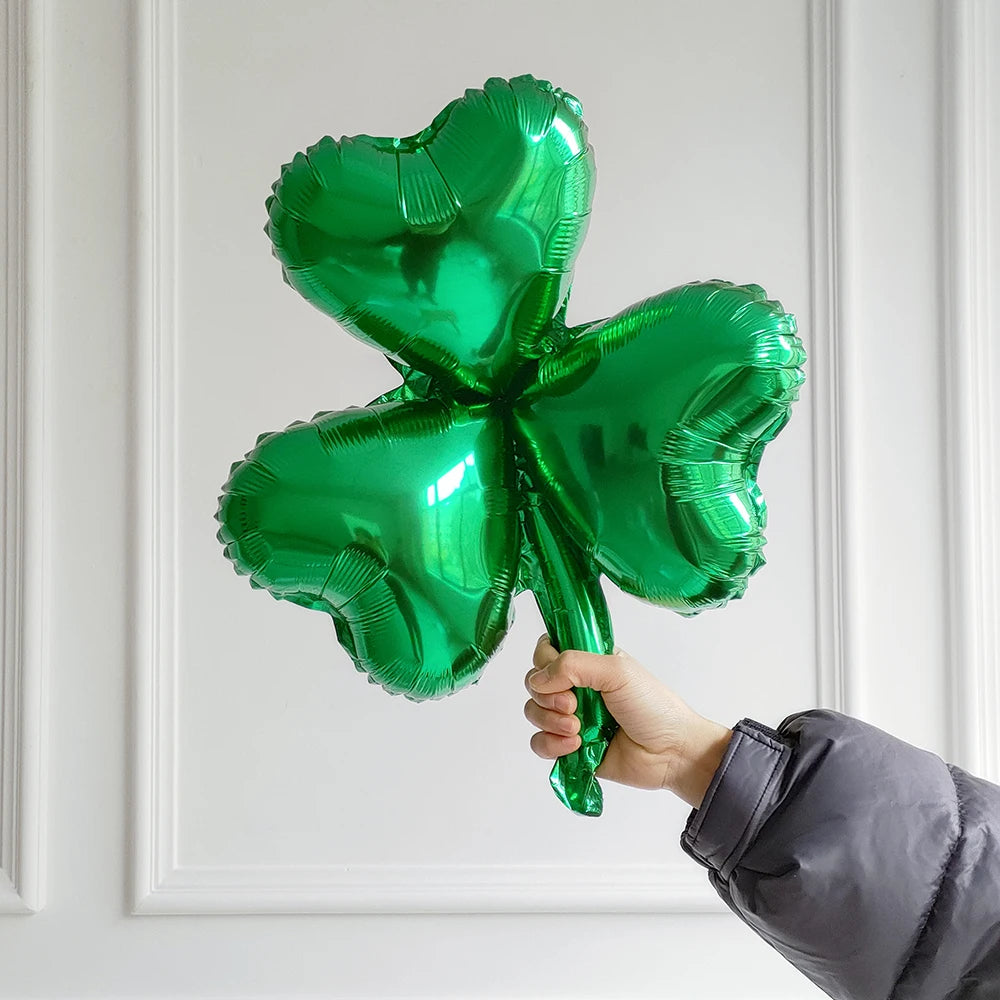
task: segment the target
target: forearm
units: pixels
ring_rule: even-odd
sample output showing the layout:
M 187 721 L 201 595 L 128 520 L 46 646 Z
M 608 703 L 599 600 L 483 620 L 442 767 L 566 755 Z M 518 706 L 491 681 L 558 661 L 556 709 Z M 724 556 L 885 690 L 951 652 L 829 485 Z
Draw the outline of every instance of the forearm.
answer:
M 700 806 L 730 743 L 733 733 L 731 729 L 692 713 L 692 717 L 685 729 L 682 745 L 673 757 L 667 772 L 664 787 L 696 809 Z

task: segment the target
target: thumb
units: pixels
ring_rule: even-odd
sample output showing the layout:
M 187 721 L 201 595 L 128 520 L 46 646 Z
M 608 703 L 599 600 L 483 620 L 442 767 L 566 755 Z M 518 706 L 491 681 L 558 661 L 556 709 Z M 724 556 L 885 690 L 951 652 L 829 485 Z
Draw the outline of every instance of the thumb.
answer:
M 629 658 L 620 652 L 616 655 L 604 655 L 575 650 L 568 650 L 558 654 L 549 664 L 531 674 L 528 681 L 531 688 L 540 693 L 557 693 L 577 687 L 591 688 L 604 693 L 615 691 L 624 686 L 629 680 Z

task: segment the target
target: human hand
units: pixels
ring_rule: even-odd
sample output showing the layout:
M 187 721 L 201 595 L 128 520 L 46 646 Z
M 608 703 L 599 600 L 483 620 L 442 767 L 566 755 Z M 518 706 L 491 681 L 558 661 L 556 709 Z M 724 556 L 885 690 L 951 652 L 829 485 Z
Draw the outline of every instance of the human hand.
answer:
M 575 687 L 588 687 L 600 691 L 608 708 L 620 725 L 596 776 L 642 789 L 669 789 L 695 808 L 700 805 L 732 735 L 732 731 L 697 714 L 686 703 L 623 650 L 607 656 L 574 650 L 558 652 L 545 635 L 536 646 L 532 668 L 524 680 L 531 697 L 524 709 L 525 716 L 539 731 L 531 737 L 531 747 L 537 755 L 550 760 L 572 752 L 580 746 L 579 721 L 574 714 L 576 707 Z

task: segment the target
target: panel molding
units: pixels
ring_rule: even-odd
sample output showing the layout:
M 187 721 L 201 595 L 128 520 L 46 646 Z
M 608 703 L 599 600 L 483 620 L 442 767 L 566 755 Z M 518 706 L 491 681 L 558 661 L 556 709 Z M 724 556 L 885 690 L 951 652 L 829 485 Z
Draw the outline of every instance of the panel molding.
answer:
M 4 452 L 0 522 L 0 556 L 3 618 L 0 622 L 0 864 L 0 913 L 30 913 L 42 908 L 44 895 L 44 711 L 42 597 L 42 531 L 47 503 L 43 483 L 43 334 L 41 281 L 41 91 L 43 78 L 40 41 L 44 10 L 42 3 L 19 0 L 5 5 L 4 90 L 6 97 L 5 160 L 6 195 L 0 236 L 4 265 L 4 340 L 1 361 L 4 390 L 0 447 Z
M 820 706 L 857 713 L 861 684 L 852 669 L 859 659 L 852 652 L 854 614 L 849 577 L 859 563 L 851 521 L 852 498 L 849 494 L 851 446 L 857 432 L 853 417 L 856 407 L 848 392 L 852 380 L 843 376 L 848 367 L 847 346 L 841 334 L 846 292 L 842 256 L 846 247 L 841 164 L 843 118 L 841 114 L 843 73 L 841 43 L 843 33 L 835 0 L 809 0 L 810 56 L 810 206 L 811 330 L 806 339 L 809 346 L 813 428 L 814 477 L 813 482 L 817 692 Z
M 134 913 L 211 914 L 265 913 L 313 914 L 320 913 L 553 913 L 558 912 L 681 913 L 724 912 L 724 907 L 709 886 L 703 869 L 691 862 L 685 864 L 639 865 L 441 865 L 355 864 L 311 866 L 182 866 L 167 874 L 151 893 L 136 901 Z
M 957 0 L 943 7 L 941 64 L 943 259 L 944 313 L 942 327 L 950 334 L 943 350 L 947 385 L 945 428 L 948 461 L 947 478 L 951 724 L 951 755 L 958 763 L 995 782 L 1000 781 L 1000 535 L 995 512 L 1000 493 L 1000 352 L 992 339 L 998 327 L 997 303 L 990 298 L 991 269 L 1000 253 L 997 217 L 990 215 L 991 162 L 990 131 L 999 116 L 989 84 L 989 5 L 983 0 Z
M 137 467 L 134 570 L 134 774 L 135 805 L 132 904 L 136 914 L 284 913 L 643 912 L 672 913 L 724 912 L 701 867 L 686 859 L 671 864 L 570 866 L 482 865 L 181 866 L 177 856 L 176 686 L 178 675 L 175 529 L 176 401 L 177 146 L 176 142 L 177 10 L 176 0 L 157 0 L 133 8 L 137 226 L 136 335 L 133 376 Z M 813 154 L 810 181 L 813 300 L 813 424 L 817 459 L 813 482 L 818 496 L 840 498 L 845 429 L 839 361 L 838 311 L 833 289 L 838 270 L 834 111 L 836 78 L 831 0 L 811 0 L 809 46 Z M 833 507 L 816 522 L 818 622 L 817 683 L 823 704 L 843 709 L 847 690 L 843 636 L 847 614 L 843 593 L 845 550 L 844 520 Z
M 136 913 L 144 902 L 156 898 L 175 869 L 175 748 L 173 736 L 176 620 L 173 485 L 175 481 L 175 433 L 174 326 L 176 283 L 176 175 L 174 125 L 176 73 L 174 35 L 177 11 L 172 3 L 152 2 L 130 7 L 133 48 L 134 138 L 137 271 L 133 274 L 137 333 L 131 371 L 136 418 L 133 457 L 136 468 L 134 524 L 136 534 L 133 594 L 133 655 L 135 664 L 133 780 L 136 794 L 133 895 Z

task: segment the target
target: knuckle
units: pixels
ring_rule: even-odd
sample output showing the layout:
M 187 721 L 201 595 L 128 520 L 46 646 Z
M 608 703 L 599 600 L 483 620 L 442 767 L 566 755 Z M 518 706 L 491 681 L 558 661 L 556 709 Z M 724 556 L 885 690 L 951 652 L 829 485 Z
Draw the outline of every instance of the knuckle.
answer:
M 575 751 L 582 744 L 579 735 L 563 735 L 540 731 L 531 737 L 530 744 L 532 751 L 538 756 L 545 759 L 555 759 Z
M 630 684 L 634 683 L 638 678 L 637 664 L 632 658 L 626 655 L 620 656 L 617 655 L 612 657 L 613 675 L 617 682 L 619 687 L 623 687 Z
M 559 654 L 555 663 L 560 675 L 564 677 L 570 677 L 579 666 L 580 660 L 578 651 L 572 650 L 568 650 Z
M 577 709 L 577 699 L 574 692 L 570 691 L 559 695 L 559 702 L 557 706 L 560 710 L 566 713 L 575 713 Z

